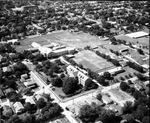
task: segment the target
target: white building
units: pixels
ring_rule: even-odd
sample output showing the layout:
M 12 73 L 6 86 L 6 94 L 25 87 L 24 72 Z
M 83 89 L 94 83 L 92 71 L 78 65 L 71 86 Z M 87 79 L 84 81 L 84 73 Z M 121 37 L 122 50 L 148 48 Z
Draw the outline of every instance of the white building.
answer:
M 150 35 L 149 34 L 145 32 L 141 31 L 133 33 L 127 34 L 125 35 L 128 36 L 132 38 L 138 38 L 146 36 Z
M 70 65 L 66 68 L 67 70 L 67 72 L 70 77 L 76 77 L 78 72 L 78 71 L 74 66 Z
M 52 53 L 53 56 L 59 56 L 64 55 L 70 53 L 74 53 L 75 52 L 75 48 L 70 47 L 66 47 L 66 48 L 54 50 Z
M 79 71 L 77 75 L 79 83 L 79 84 L 83 84 L 81 85 L 85 86 L 85 83 L 86 81 L 89 77 L 81 72 Z
M 15 109 L 16 113 L 20 112 L 22 108 L 23 109 L 24 108 L 21 102 L 15 102 L 13 105 L 13 106 Z
M 41 45 L 35 42 L 34 42 L 30 45 L 35 48 L 40 48 L 41 46 Z
M 9 43 L 15 44 L 13 43 L 18 42 L 18 39 L 10 39 L 12 40 L 7 40 L 8 44 Z
M 27 97 L 25 101 L 26 102 L 28 102 L 32 104 L 35 104 L 35 102 L 33 98 L 31 97 Z
M 52 52 L 52 49 L 48 48 L 43 46 L 44 47 L 39 47 L 39 49 L 40 53 L 44 55 L 44 56 L 48 56 L 48 54 Z

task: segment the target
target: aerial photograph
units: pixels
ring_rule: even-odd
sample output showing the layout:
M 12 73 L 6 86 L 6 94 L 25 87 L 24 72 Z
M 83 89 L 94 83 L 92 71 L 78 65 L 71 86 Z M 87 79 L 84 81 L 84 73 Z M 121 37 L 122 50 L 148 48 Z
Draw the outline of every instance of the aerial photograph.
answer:
M 0 0 L 0 123 L 150 123 L 149 80 L 149 42 L 150 34 L 149 30 L 150 26 L 149 21 L 150 1 L 115 1 L 98 0 L 94 1 L 90 0 Z

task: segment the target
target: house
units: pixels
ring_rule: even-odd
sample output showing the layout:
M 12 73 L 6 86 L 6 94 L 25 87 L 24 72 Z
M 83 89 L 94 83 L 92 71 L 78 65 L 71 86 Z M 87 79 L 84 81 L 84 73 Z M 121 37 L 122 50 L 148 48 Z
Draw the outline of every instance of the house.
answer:
M 111 98 L 109 96 L 105 95 L 104 96 L 103 94 L 102 99 L 105 104 L 109 104 L 113 103 L 113 99 L 112 101 Z
M 30 102 L 31 104 L 35 104 L 35 102 L 33 98 L 31 97 L 27 97 L 25 101 L 26 102 Z
M 79 84 L 83 84 L 81 85 L 85 86 L 85 83 L 88 78 L 89 80 L 89 77 L 83 73 L 79 71 L 77 75 L 79 83 Z
M 23 84 L 19 84 L 18 86 L 18 90 L 22 92 L 25 90 L 26 90 L 26 86 Z
M 91 105 L 92 103 L 96 103 L 95 104 L 103 106 L 105 104 L 94 97 L 89 97 L 84 100 Z
M 46 98 L 39 94 L 35 94 L 33 97 L 33 100 L 37 101 L 41 98 L 43 98 L 46 103 L 48 100 Z
M 2 67 L 4 73 L 5 72 L 11 72 L 13 70 L 8 66 L 4 67 Z
M 28 75 L 26 74 L 22 74 L 21 77 L 21 79 L 27 79 L 28 77 Z
M 3 108 L 3 115 L 7 116 L 11 116 L 13 113 L 12 109 L 8 106 L 6 105 L 4 105 Z
M 15 102 L 13 105 L 14 108 L 16 113 L 20 112 L 24 107 L 23 106 L 21 102 Z
M 78 72 L 78 71 L 74 66 L 70 65 L 66 68 L 66 69 L 69 76 L 72 77 L 76 77 Z
M 7 88 L 6 90 L 5 88 L 5 95 L 6 95 L 10 92 L 15 90 L 11 88 Z

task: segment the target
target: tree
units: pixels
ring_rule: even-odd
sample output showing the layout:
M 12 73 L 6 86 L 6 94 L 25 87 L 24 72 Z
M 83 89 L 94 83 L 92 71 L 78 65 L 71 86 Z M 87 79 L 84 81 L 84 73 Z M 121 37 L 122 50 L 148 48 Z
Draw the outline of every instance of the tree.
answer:
M 61 79 L 58 77 L 53 78 L 51 81 L 53 82 L 51 84 L 54 86 L 58 87 L 62 87 L 63 83 Z
M 97 87 L 99 86 L 90 79 L 87 79 L 85 82 L 84 90 L 85 89 L 86 90 L 99 88 Z
M 102 100 L 102 96 L 99 92 L 99 94 L 97 94 L 96 98 L 101 101 Z
M 142 55 L 144 55 L 144 53 L 142 49 L 137 49 L 138 53 Z
M 36 120 L 35 115 L 31 114 L 29 114 L 23 121 L 23 123 L 36 123 Z
M 144 81 L 148 79 L 147 77 L 142 74 L 138 73 L 136 75 L 139 80 Z
M 150 122 L 149 116 L 145 116 L 144 118 L 143 116 L 142 123 L 149 123 L 149 120 Z
M 128 85 L 126 82 L 121 82 L 120 85 L 120 89 L 123 91 L 125 91 L 131 87 L 129 86 Z
M 43 108 L 46 104 L 46 103 L 43 98 L 40 98 L 36 103 L 36 104 L 39 109 Z
M 79 113 L 79 117 L 82 121 L 83 123 L 87 123 L 94 122 L 96 120 L 97 116 L 96 111 L 89 105 L 83 105 L 80 109 Z
M 135 111 L 133 114 L 134 118 L 140 120 L 141 121 L 144 116 L 144 113 L 139 110 Z
M 110 79 L 111 78 L 111 74 L 108 72 L 104 72 L 104 74 L 103 75 L 105 79 Z
M 135 90 L 135 89 L 136 88 L 132 87 L 128 89 L 127 92 L 132 94 L 133 96 L 133 94 Z
M 127 123 L 134 123 L 135 121 L 134 116 L 131 114 L 126 114 L 124 117 L 125 120 L 127 120 Z
M 56 63 L 53 63 L 51 68 L 52 70 L 53 71 L 57 73 L 59 72 L 60 68 Z
M 130 114 L 132 111 L 133 107 L 132 102 L 128 101 L 124 104 L 124 107 L 122 109 L 123 114 Z
M 14 79 L 6 79 L 6 83 L 8 86 L 9 87 L 15 89 L 16 89 L 17 85 L 16 87 L 16 83 Z
M 72 94 L 77 90 L 78 84 L 78 80 L 76 78 L 70 77 L 66 77 L 64 80 L 62 90 L 65 94 Z
M 141 93 L 137 90 L 135 91 L 134 91 L 133 96 L 137 101 L 140 96 L 141 98 Z

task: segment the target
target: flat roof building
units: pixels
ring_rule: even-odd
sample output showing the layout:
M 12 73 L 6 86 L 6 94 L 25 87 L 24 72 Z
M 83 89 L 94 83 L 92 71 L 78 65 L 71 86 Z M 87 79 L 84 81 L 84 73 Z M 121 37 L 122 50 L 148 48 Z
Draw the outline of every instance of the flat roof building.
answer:
M 128 36 L 132 38 L 138 38 L 146 36 L 150 35 L 149 34 L 145 32 L 141 31 L 133 33 L 127 34 L 125 35 Z

